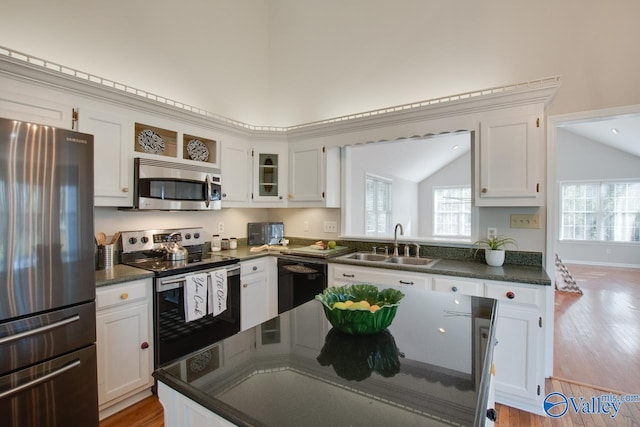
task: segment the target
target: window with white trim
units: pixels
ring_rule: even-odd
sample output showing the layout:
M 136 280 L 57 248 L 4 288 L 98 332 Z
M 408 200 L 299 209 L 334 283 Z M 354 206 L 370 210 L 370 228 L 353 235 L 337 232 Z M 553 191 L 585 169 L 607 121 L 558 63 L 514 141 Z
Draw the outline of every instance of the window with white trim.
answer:
M 471 190 L 470 186 L 457 186 L 455 187 L 435 187 L 433 190 L 433 204 L 434 208 L 433 217 L 433 235 L 444 237 L 471 237 Z
M 609 241 L 614 242 L 640 242 L 640 181 L 615 182 L 611 181 L 601 182 L 565 182 L 560 185 L 560 227 L 559 240 Z
M 370 174 L 366 174 L 365 183 L 366 181 L 365 208 L 365 234 L 368 236 L 386 236 L 390 234 L 391 230 L 391 188 L 392 184 L 391 180 Z

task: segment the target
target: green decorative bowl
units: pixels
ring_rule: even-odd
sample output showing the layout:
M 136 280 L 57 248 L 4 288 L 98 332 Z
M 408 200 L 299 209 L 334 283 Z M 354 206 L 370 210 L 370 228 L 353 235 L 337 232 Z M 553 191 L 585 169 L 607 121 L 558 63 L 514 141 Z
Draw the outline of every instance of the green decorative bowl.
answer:
M 367 335 L 381 332 L 391 324 L 396 314 L 400 301 L 405 295 L 398 290 L 390 288 L 379 291 L 376 286 L 365 284 L 354 284 L 356 285 L 326 288 L 322 294 L 316 295 L 316 299 L 322 303 L 325 315 L 333 327 L 345 333 L 356 335 Z M 334 304 L 338 302 L 352 301 L 356 302 L 365 300 L 371 305 L 379 305 L 379 309 L 373 312 L 365 308 L 334 308 Z

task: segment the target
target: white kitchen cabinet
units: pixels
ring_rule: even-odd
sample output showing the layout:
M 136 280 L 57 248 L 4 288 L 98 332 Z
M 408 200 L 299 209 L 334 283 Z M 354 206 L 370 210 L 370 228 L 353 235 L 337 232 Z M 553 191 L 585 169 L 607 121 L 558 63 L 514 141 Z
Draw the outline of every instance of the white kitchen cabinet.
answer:
M 496 328 L 497 345 L 494 351 L 494 359 L 496 371 L 495 384 L 495 399 L 498 403 L 535 413 L 541 413 L 545 380 L 544 359 L 545 355 L 543 345 L 546 331 L 544 325 L 547 286 L 447 276 L 344 264 L 329 263 L 329 286 L 339 286 L 357 283 L 369 283 L 381 286 L 398 286 L 407 293 L 419 291 L 457 292 L 464 295 L 481 296 L 498 300 L 498 314 Z
M 50 91 L 16 82 L 0 76 L 0 97 L 0 117 L 62 128 L 72 130 L 73 107 L 71 104 L 67 104 L 60 100 L 60 94 Z M 21 93 L 8 91 L 3 88 L 11 88 Z M 55 98 L 57 101 L 50 100 Z
M 526 115 L 511 117 L 503 117 L 482 121 L 480 125 L 480 139 L 476 149 L 476 168 L 474 189 L 476 206 L 542 206 L 544 202 L 542 195 L 542 177 L 544 173 L 544 134 L 541 122 L 542 114 Z
M 159 381 L 158 386 L 158 397 L 164 409 L 164 425 L 168 426 L 177 427 L 235 427 L 235 424 L 216 414 L 183 395 L 179 392 Z
M 153 353 L 151 321 L 151 301 L 152 283 L 151 278 L 98 288 L 96 294 L 96 304 L 97 314 L 96 318 L 98 379 L 98 400 L 101 419 L 149 395 L 153 380 L 151 375 L 153 370 Z
M 288 148 L 286 143 L 264 143 L 257 146 L 252 149 L 252 203 L 257 203 L 262 207 L 282 207 L 286 206 L 287 182 L 288 178 L 287 173 L 287 164 Z
M 133 166 L 131 145 L 132 125 L 131 121 L 120 115 L 84 108 L 79 108 L 79 131 L 94 135 L 94 201 L 95 206 L 131 207 L 133 203 L 133 192 L 132 183 Z
M 277 280 L 273 279 L 270 263 L 273 257 L 265 257 L 252 260 L 244 261 L 240 263 L 241 271 L 241 293 L 240 297 L 241 307 L 240 311 L 241 315 L 241 331 L 247 330 L 277 316 L 278 315 L 277 290 Z
M 298 146 L 294 144 L 289 148 L 289 191 L 288 198 L 289 206 L 296 207 L 328 207 L 335 208 L 340 207 L 340 147 L 318 147 Z
M 222 197 L 222 203 L 223 207 L 247 207 L 249 202 L 251 172 L 250 151 L 247 145 L 239 141 L 232 141 L 226 140 L 222 142 L 221 155 Z
M 367 283 L 379 285 L 399 287 L 413 287 L 417 289 L 427 290 L 431 290 L 431 276 L 424 273 L 418 273 L 378 268 L 373 268 L 342 264 L 329 264 L 329 286 L 339 286 L 349 283 Z

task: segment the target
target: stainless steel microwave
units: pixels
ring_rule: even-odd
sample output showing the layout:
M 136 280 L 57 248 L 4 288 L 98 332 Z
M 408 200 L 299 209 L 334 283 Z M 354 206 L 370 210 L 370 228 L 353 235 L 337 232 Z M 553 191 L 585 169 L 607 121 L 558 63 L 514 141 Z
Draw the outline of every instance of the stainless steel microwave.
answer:
M 214 210 L 221 209 L 221 177 L 219 169 L 141 158 L 134 158 L 134 208 L 142 210 Z

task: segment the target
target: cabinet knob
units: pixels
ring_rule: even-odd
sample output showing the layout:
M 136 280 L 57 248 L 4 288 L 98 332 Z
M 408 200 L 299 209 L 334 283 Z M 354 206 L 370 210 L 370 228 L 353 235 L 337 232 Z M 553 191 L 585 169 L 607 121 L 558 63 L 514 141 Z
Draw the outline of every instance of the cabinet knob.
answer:
M 122 293 L 120 297 L 123 301 L 124 300 L 128 299 L 128 293 Z
M 495 409 L 493 408 L 487 410 L 487 418 L 491 421 L 495 422 L 497 419 L 497 413 Z
M 249 286 L 246 284 L 247 283 L 243 284 L 243 288 L 247 288 Z
M 222 193 L 222 197 L 225 198 L 227 197 L 227 194 L 226 193 Z
M 122 187 L 122 192 L 126 193 L 130 190 L 129 189 L 128 187 L 124 187 L 123 189 Z
M 257 271 L 258 267 L 257 266 L 253 266 L 252 269 L 253 271 Z
M 483 193 L 487 193 L 488 191 L 488 189 L 486 188 L 482 188 L 481 191 Z
M 515 297 L 515 293 L 513 291 L 509 291 L 506 293 L 506 297 L 509 299 L 514 299 Z
M 145 341 L 146 342 L 141 343 L 140 348 L 143 349 L 147 349 L 149 347 L 149 343 Z
M 454 285 L 451 289 L 452 292 L 457 292 L 458 290 L 459 289 L 455 286 Z
M 288 198 L 291 199 L 293 198 L 293 195 L 292 194 L 288 194 Z
M 283 199 L 283 196 L 278 196 L 278 199 L 281 200 Z

